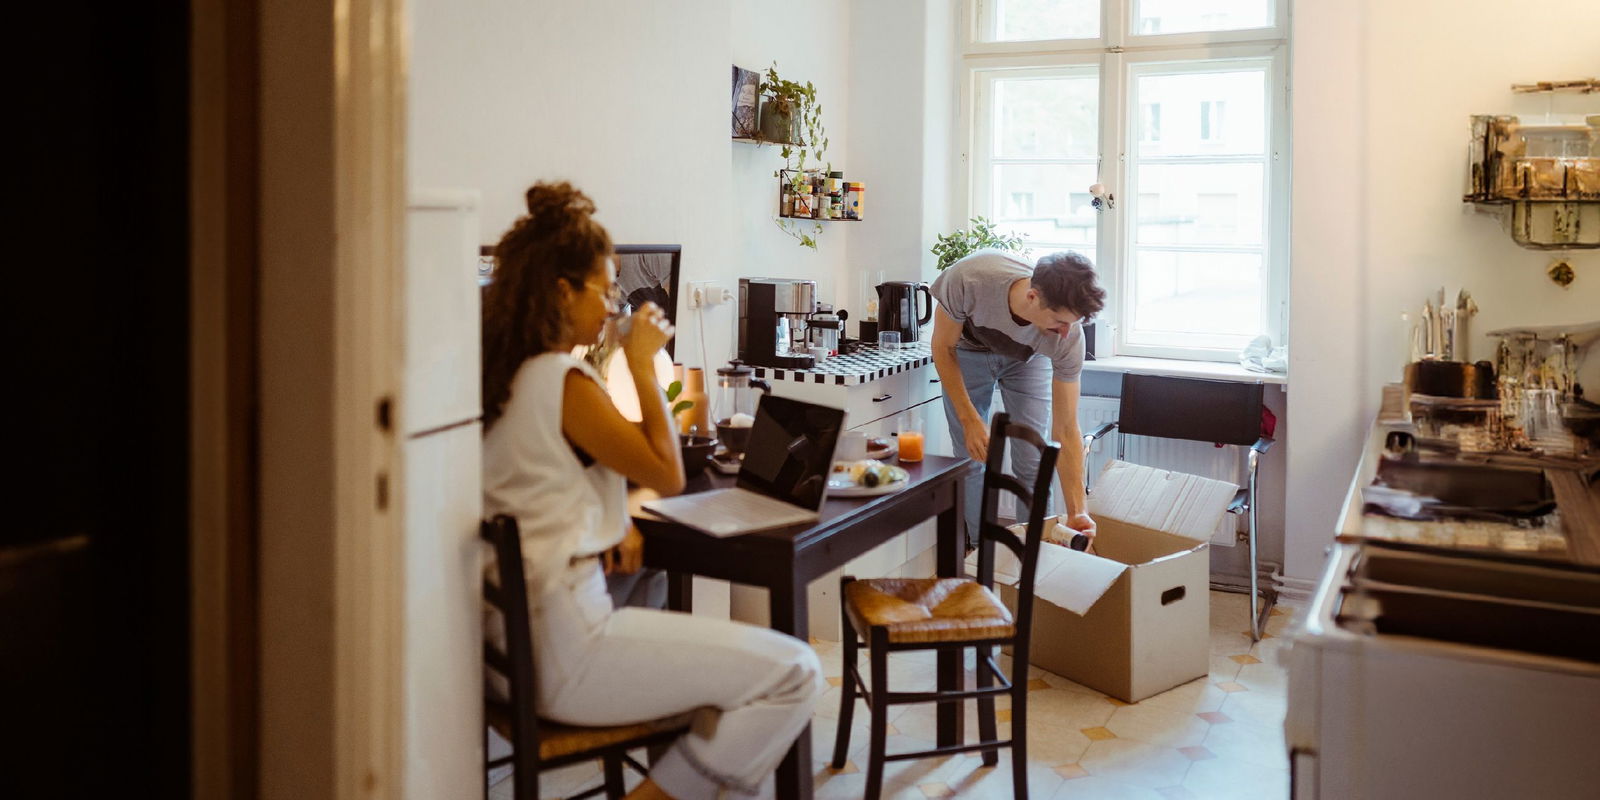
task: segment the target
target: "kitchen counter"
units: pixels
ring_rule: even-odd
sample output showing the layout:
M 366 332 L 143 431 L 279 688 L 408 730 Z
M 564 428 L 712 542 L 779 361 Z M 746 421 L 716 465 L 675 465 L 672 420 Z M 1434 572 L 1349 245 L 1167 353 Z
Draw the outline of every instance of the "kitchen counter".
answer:
M 1338 541 L 1355 544 L 1377 541 L 1438 551 L 1575 564 L 1600 569 L 1600 487 L 1589 482 L 1600 465 L 1600 460 L 1593 456 L 1582 458 L 1537 457 L 1513 453 L 1452 453 L 1420 445 L 1418 454 L 1421 465 L 1498 467 L 1510 470 L 1542 470 L 1554 488 L 1560 513 L 1545 519 L 1546 526 L 1522 526 L 1498 520 L 1449 518 L 1412 520 L 1367 513 L 1365 491 L 1372 486 L 1384 457 L 1384 442 L 1391 432 L 1412 433 L 1409 424 L 1380 422 L 1372 426 L 1337 528 Z
M 862 345 L 856 352 L 827 359 L 813 369 L 784 369 L 758 366 L 754 367 L 755 377 L 759 379 L 839 386 L 858 386 L 931 364 L 931 348 L 929 342 L 913 342 L 896 351 L 884 351 L 873 345 Z

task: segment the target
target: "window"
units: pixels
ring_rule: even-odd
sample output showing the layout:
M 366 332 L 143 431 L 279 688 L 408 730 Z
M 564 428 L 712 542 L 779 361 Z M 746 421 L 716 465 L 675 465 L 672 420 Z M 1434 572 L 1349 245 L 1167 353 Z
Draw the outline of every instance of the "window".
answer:
M 1286 169 L 1286 0 L 972 0 L 964 59 L 970 84 L 969 210 L 1026 237 L 1032 259 L 1056 250 L 1076 250 L 1094 259 L 1109 296 L 1103 316 L 1115 354 L 1231 361 L 1252 337 L 1265 333 L 1281 343 L 1286 323 L 1287 178 Z M 1094 183 L 1106 184 L 1117 202 L 1096 211 L 1087 190 Z

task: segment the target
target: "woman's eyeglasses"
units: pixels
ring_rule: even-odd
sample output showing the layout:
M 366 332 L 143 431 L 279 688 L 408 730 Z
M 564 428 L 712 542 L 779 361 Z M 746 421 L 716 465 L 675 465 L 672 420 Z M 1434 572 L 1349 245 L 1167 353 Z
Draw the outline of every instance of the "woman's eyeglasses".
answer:
M 615 282 L 603 286 L 590 282 L 586 282 L 585 286 L 597 291 L 605 301 L 612 315 L 617 317 L 624 311 L 624 297 L 621 286 Z

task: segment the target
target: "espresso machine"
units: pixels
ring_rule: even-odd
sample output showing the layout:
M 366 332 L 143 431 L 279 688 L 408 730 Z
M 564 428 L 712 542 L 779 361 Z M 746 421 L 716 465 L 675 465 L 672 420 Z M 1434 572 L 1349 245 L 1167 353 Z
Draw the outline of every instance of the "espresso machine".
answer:
M 738 359 L 746 364 L 787 369 L 808 369 L 815 366 L 815 360 L 807 351 L 807 321 L 817 309 L 815 280 L 760 278 L 741 278 L 739 284 Z

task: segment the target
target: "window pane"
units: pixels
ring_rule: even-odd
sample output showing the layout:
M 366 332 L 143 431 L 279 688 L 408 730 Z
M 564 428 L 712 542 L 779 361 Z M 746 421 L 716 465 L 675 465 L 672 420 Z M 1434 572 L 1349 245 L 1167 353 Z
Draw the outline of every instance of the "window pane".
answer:
M 1179 334 L 1188 338 L 1170 342 L 1196 347 L 1195 334 L 1247 339 L 1263 332 L 1261 305 L 1261 255 L 1254 253 L 1222 252 L 1186 252 L 1140 247 L 1134 253 L 1131 341 L 1144 340 L 1151 343 L 1170 338 L 1160 334 Z M 1212 346 L 1227 345 L 1212 338 Z
M 995 28 L 996 41 L 1011 41 L 1094 38 L 1099 37 L 1100 21 L 1100 0 L 994 0 Z
M 1135 241 L 1139 244 L 1210 244 L 1259 245 L 1262 241 L 1264 178 L 1264 165 L 1260 163 L 1229 163 L 1225 164 L 1160 164 L 1140 165 L 1135 176 L 1137 191 L 1134 211 L 1136 222 Z
M 1055 243 L 1094 247 L 1098 214 L 1092 207 L 1088 187 L 1095 182 L 1097 167 L 1093 165 L 995 165 L 992 170 L 991 218 L 1004 230 L 1024 234 L 1031 248 L 1037 243 Z
M 1136 0 L 1134 33 L 1150 35 L 1267 27 L 1273 24 L 1273 0 Z
M 1139 157 L 1182 155 L 1258 155 L 1264 153 L 1266 138 L 1266 84 L 1264 68 L 1221 72 L 1195 72 L 1168 74 L 1141 73 L 1136 79 L 1136 95 L 1140 111 L 1136 119 Z
M 1090 76 L 1068 78 L 1054 77 L 1003 79 L 994 81 L 994 154 L 999 157 L 1095 157 L 1098 152 L 1098 78 Z

